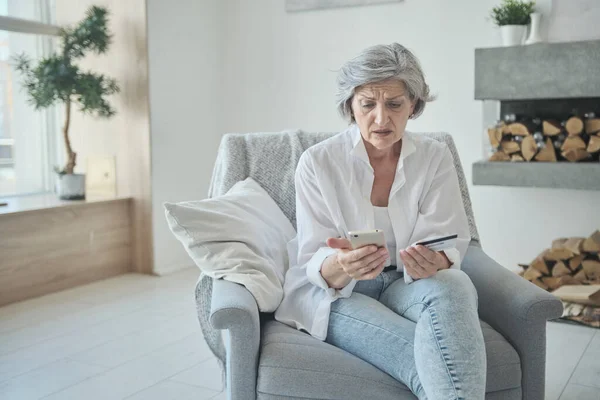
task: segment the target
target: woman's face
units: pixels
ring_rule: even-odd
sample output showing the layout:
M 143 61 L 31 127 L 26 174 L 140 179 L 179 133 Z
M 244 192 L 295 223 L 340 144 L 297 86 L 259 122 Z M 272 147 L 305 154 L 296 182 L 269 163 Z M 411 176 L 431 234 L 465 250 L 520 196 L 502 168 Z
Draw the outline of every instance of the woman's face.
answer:
M 351 106 L 355 120 L 360 130 L 363 139 L 379 150 L 383 150 L 391 147 L 403 137 L 408 119 L 413 112 L 414 106 L 406 92 L 404 83 L 394 79 L 379 82 L 358 87 L 355 91 Z

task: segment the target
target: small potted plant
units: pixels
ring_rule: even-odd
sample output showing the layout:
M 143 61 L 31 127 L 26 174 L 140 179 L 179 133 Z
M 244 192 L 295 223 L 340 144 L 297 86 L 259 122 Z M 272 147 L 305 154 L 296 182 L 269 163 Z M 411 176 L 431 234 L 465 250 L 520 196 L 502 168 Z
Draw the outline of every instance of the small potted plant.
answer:
M 492 9 L 491 13 L 491 17 L 495 24 L 501 28 L 502 41 L 504 46 L 522 45 L 525 38 L 527 27 L 530 22 L 530 16 L 534 11 L 535 1 L 528 2 L 517 0 L 503 0 L 502 4 Z
M 108 12 L 106 8 L 93 6 L 88 9 L 85 17 L 78 25 L 61 29 L 60 34 L 61 42 L 60 51 L 38 61 L 36 66 L 32 66 L 32 62 L 24 53 L 15 57 L 15 68 L 23 77 L 22 84 L 28 95 L 30 102 L 36 110 L 46 108 L 58 103 L 64 104 L 65 115 L 62 133 L 67 157 L 67 161 L 64 167 L 55 169 L 58 174 L 56 189 L 60 198 L 71 200 L 85 198 L 85 175 L 74 173 L 77 155 L 72 149 L 69 133 L 72 108 L 76 104 L 83 113 L 107 118 L 112 117 L 117 112 L 106 100 L 106 96 L 119 92 L 119 88 L 116 81 L 102 74 L 97 74 L 90 71 L 83 71 L 74 63 L 90 52 L 101 54 L 106 53 L 112 37 L 107 28 Z

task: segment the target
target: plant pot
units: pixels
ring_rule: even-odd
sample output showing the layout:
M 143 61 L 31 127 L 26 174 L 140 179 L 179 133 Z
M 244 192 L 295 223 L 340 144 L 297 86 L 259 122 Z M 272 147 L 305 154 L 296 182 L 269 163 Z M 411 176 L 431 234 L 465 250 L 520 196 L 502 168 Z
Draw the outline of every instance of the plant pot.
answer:
M 501 31 L 502 38 L 502 42 L 503 46 L 515 46 L 522 45 L 525 38 L 526 30 L 526 25 L 505 25 L 500 27 Z
M 61 174 L 57 176 L 56 187 L 56 191 L 60 199 L 65 200 L 80 200 L 85 199 L 85 174 Z

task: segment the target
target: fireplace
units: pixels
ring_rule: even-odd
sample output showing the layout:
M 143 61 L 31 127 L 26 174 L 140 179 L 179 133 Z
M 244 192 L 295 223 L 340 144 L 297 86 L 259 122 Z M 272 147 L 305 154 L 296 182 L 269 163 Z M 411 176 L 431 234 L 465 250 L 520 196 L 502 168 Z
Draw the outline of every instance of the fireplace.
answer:
M 586 41 L 565 43 L 544 43 L 526 46 L 480 49 L 475 50 L 475 99 L 483 101 L 484 117 L 483 160 L 473 165 L 473 184 L 478 185 L 517 186 L 593 190 L 600 190 L 600 75 L 597 71 L 600 64 L 600 41 Z

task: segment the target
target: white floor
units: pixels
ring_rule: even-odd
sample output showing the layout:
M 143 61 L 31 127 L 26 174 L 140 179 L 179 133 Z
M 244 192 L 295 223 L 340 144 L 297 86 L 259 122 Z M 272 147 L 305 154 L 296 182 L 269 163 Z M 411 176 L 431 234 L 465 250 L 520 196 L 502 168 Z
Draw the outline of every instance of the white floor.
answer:
M 115 400 L 119 399 L 148 400 L 225 399 L 219 370 L 201 335 L 195 314 L 193 290 L 198 274 L 196 268 L 161 278 L 131 274 L 0 308 L 0 399 L 22 400 L 31 399 Z M 556 323 L 548 323 L 547 400 L 600 400 L 600 330 Z

